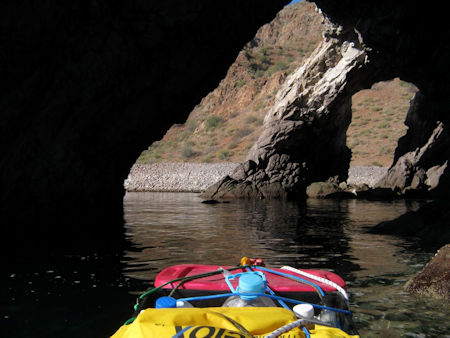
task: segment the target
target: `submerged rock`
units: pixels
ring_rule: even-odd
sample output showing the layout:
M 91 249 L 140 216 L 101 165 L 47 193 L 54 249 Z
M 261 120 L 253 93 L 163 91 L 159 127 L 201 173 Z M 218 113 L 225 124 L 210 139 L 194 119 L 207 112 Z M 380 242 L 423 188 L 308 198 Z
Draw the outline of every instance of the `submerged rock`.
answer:
M 355 198 L 357 194 L 355 189 L 347 186 L 345 183 L 338 184 L 333 182 L 315 182 L 307 187 L 306 193 L 308 197 L 313 198 L 325 198 L 344 199 Z
M 205 200 L 200 203 L 207 204 L 219 204 L 220 202 L 216 200 L 211 199 L 209 200 Z
M 315 182 L 313 183 L 307 187 L 306 193 L 308 197 L 317 198 L 324 198 L 339 191 L 339 187 L 336 183 L 322 182 Z
M 449 301 L 450 299 L 450 243 L 440 248 L 434 257 L 424 268 L 420 273 L 405 284 L 405 289 L 411 293 L 432 298 Z

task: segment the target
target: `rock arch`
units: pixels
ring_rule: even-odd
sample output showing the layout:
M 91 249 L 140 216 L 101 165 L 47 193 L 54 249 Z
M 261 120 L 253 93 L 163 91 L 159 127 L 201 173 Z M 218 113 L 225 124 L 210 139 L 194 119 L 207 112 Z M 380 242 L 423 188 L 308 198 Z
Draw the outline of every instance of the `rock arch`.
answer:
M 389 188 L 400 194 L 407 194 L 411 192 L 436 190 L 446 191 L 447 164 L 450 156 L 445 110 L 432 103 L 437 97 L 432 88 L 436 88 L 435 80 L 427 83 L 411 69 L 418 60 L 408 60 L 406 55 L 423 43 L 420 39 L 405 45 L 399 36 L 396 55 L 392 55 L 392 39 L 385 44 L 377 39 L 371 25 L 374 18 L 358 23 L 342 15 L 339 9 L 329 6 L 331 15 L 336 14 L 337 22 L 325 15 L 326 27 L 322 42 L 304 64 L 289 76 L 277 95 L 277 100 L 265 117 L 263 133 L 251 150 L 245 163 L 238 167 L 233 174 L 209 188 L 204 194 L 209 198 L 271 198 L 302 197 L 308 184 L 319 181 L 346 181 L 350 156 L 345 140 L 346 131 L 351 120 L 351 96 L 362 88 L 368 88 L 376 82 L 389 79 L 399 75 L 413 81 L 421 90 L 412 101 L 407 116 L 408 133 L 399 140 L 393 164 L 386 175 L 376 186 L 382 188 Z M 382 13 L 393 19 L 391 25 L 397 25 L 400 6 L 390 13 Z M 407 12 L 404 26 L 418 13 Z M 368 14 L 356 5 L 355 10 L 360 10 L 360 16 Z M 405 39 L 415 39 L 405 32 Z M 406 29 L 402 25 L 398 31 Z

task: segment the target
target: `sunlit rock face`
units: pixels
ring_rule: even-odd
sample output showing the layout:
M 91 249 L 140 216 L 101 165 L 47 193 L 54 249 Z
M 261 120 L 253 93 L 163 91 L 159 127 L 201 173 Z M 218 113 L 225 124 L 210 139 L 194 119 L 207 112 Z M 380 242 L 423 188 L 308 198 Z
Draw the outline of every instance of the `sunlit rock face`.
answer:
M 222 2 L 193 0 L 145 1 L 99 1 L 87 1 L 35 3 L 31 1 L 0 4 L 1 53 L 0 112 L 1 116 L 0 199 L 3 248 L 15 247 L 20 250 L 30 247 L 46 250 L 52 247 L 72 248 L 114 246 L 121 237 L 123 182 L 139 154 L 149 143 L 160 138 L 173 123 L 183 122 L 195 104 L 220 81 L 244 44 L 249 41 L 259 27 L 272 19 L 287 1 L 238 0 Z
M 251 196 L 267 198 L 284 197 L 290 194 L 301 194 L 306 184 L 314 180 L 321 181 L 332 177 L 337 180 L 346 180 L 351 151 L 346 147 L 346 131 L 351 119 L 351 95 L 360 88 L 354 86 L 355 80 L 361 78 L 367 59 L 365 48 L 360 42 L 358 34 L 353 31 L 343 31 L 341 27 L 327 22 L 323 41 L 304 64 L 289 76 L 277 94 L 275 103 L 265 117 L 263 133 L 249 153 L 247 163 L 238 168 L 232 175 L 232 180 L 228 184 L 210 189 L 205 194 L 212 193 L 211 198 L 221 198 L 231 196 L 239 197 L 240 191 L 246 191 L 246 197 Z
M 450 189 L 447 166 L 450 155 L 450 140 L 448 134 L 449 115 L 448 100 L 450 89 L 450 74 L 447 63 L 450 53 L 449 47 L 450 43 L 449 28 L 447 24 L 446 13 L 440 6 L 417 6 L 408 1 L 382 1 L 370 6 L 350 0 L 337 3 L 325 0 L 316 0 L 317 4 L 333 22 L 337 22 L 345 27 L 354 27 L 361 35 L 364 42 L 371 50 L 368 54 L 372 64 L 378 64 L 374 70 L 373 77 L 399 76 L 402 80 L 414 83 L 421 90 L 412 101 L 405 123 L 408 127 L 408 133 L 399 142 L 395 155 L 393 164 L 386 176 L 377 186 L 390 188 L 401 194 L 407 194 L 413 191 L 426 192 L 432 191 L 435 196 L 445 197 Z
M 321 0 L 315 2 L 323 13 L 327 28 L 321 44 L 302 67 L 289 76 L 277 95 L 277 100 L 266 116 L 263 133 L 249 154 L 247 162 L 237 169 L 234 174 L 207 190 L 204 196 L 218 198 L 255 197 L 259 198 L 302 197 L 308 184 L 317 181 L 345 181 L 351 152 L 345 146 L 345 134 L 351 119 L 351 96 L 359 90 L 379 81 L 399 77 L 418 86 L 420 92 L 412 102 L 406 121 L 409 128 L 406 136 L 400 140 L 396 151 L 393 165 L 377 187 L 390 188 L 401 194 L 415 190 L 440 192 L 441 197 L 449 190 L 447 164 L 450 157 L 448 130 L 448 106 L 446 102 L 450 87 L 447 60 L 450 55 L 448 30 L 443 12 L 432 6 L 414 6 L 408 1 L 389 2 L 384 0 L 372 6 L 356 1 L 337 2 Z

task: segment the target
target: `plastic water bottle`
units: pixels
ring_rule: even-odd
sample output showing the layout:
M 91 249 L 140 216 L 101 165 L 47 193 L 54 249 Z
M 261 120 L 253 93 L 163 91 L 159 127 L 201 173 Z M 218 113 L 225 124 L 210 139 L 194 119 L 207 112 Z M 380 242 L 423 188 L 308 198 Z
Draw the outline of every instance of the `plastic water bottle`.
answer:
M 159 309 L 162 308 L 176 308 L 176 299 L 172 297 L 168 297 L 164 296 L 163 297 L 159 297 L 156 301 L 155 306 L 155 308 Z
M 177 300 L 176 303 L 176 307 L 179 308 L 193 308 L 194 306 L 190 303 L 187 301 L 181 301 Z
M 156 300 L 155 307 L 156 308 L 192 308 L 193 306 L 192 304 L 186 301 L 178 301 L 175 299 L 176 298 L 163 296 L 164 297 L 160 297 Z
M 298 304 L 293 307 L 293 310 L 295 314 L 299 317 L 307 319 L 312 319 L 314 316 L 314 309 L 312 305 L 310 304 L 305 304 L 307 303 L 303 304 Z
M 256 296 L 237 295 L 229 297 L 224 303 L 222 307 L 274 307 L 276 306 L 272 299 L 262 296 Z M 257 293 L 265 293 L 265 289 L 264 280 L 257 274 L 250 272 L 248 273 L 243 273 L 239 278 L 239 285 L 237 289 L 237 293 L 250 293 L 248 294 Z
M 327 310 L 328 309 L 323 309 L 320 313 L 319 318 L 322 322 L 335 326 L 336 326 L 337 319 L 337 315 L 335 311 Z

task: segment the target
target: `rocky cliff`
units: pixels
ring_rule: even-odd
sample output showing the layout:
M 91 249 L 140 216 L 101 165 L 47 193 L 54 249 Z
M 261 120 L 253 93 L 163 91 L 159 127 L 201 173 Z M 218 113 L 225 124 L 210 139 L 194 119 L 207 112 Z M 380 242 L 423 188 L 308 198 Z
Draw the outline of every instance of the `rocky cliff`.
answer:
M 264 117 L 274 104 L 276 92 L 280 89 L 288 75 L 301 65 L 318 45 L 322 39 L 325 21 L 313 3 L 302 2 L 283 8 L 271 22 L 261 27 L 251 41 L 245 45 L 216 89 L 207 95 L 193 110 L 185 123 L 173 125 L 162 139 L 154 143 L 142 153 L 137 162 L 141 164 L 164 162 L 243 162 L 250 149 L 262 133 Z M 377 83 L 373 87 L 359 92 L 352 97 L 352 123 L 347 132 L 347 143 L 352 152 L 351 165 L 368 166 L 391 166 L 397 139 L 405 133 L 407 127 L 403 124 L 409 105 L 409 100 L 414 93 L 414 86 L 396 79 L 396 80 Z
M 358 32 L 343 29 L 324 16 L 325 24 L 324 39 L 304 64 L 292 73 L 286 80 L 277 94 L 275 103 L 265 117 L 263 132 L 249 154 L 246 162 L 231 175 L 231 180 L 227 178 L 204 194 L 215 198 L 240 197 L 243 190 L 245 197 L 254 196 L 262 198 L 285 197 L 302 194 L 309 183 L 316 181 L 323 181 L 332 178 L 337 181 L 346 181 L 351 154 L 346 145 L 346 132 L 351 120 L 351 96 L 363 86 L 365 76 L 364 70 L 368 64 L 367 48 Z
M 446 76 L 433 78 L 429 75 L 438 73 L 448 52 L 439 48 L 448 43 L 448 35 L 435 43 L 439 52 L 425 54 L 421 46 L 427 42 L 423 31 L 417 29 L 417 22 L 424 23 L 424 16 L 433 14 L 426 12 L 421 15 L 404 1 L 396 5 L 388 4 L 371 9 L 352 3 L 352 15 L 324 1 L 326 9 L 324 39 L 304 64 L 289 75 L 276 96 L 275 102 L 265 117 L 263 131 L 244 164 L 233 174 L 207 191 L 205 196 L 218 198 L 239 197 L 273 197 L 302 196 L 309 183 L 319 181 L 346 181 L 351 151 L 346 146 L 345 135 L 351 119 L 351 96 L 378 81 L 398 76 L 416 84 L 420 91 L 412 102 L 407 117 L 408 132 L 400 141 L 396 151 L 393 165 L 379 186 L 401 193 L 417 188 L 424 190 L 449 191 L 446 167 L 449 156 L 448 149 L 447 125 L 448 114 L 442 100 L 447 83 L 442 82 Z M 431 25 L 431 29 L 445 29 L 438 20 Z M 422 70 L 425 64 L 428 71 Z
M 224 77 L 215 89 L 206 96 L 201 101 L 193 110 L 184 124 L 177 124 L 171 127 L 162 140 L 156 142 L 140 156 L 137 163 L 168 162 L 212 162 L 231 161 L 240 162 L 244 160 L 250 148 L 261 133 L 263 120 L 266 112 L 274 103 L 274 95 L 289 73 L 299 66 L 321 41 L 322 17 L 316 11 L 316 7 L 310 3 L 299 3 L 283 8 L 272 21 L 261 27 L 256 34 L 242 49 Z

